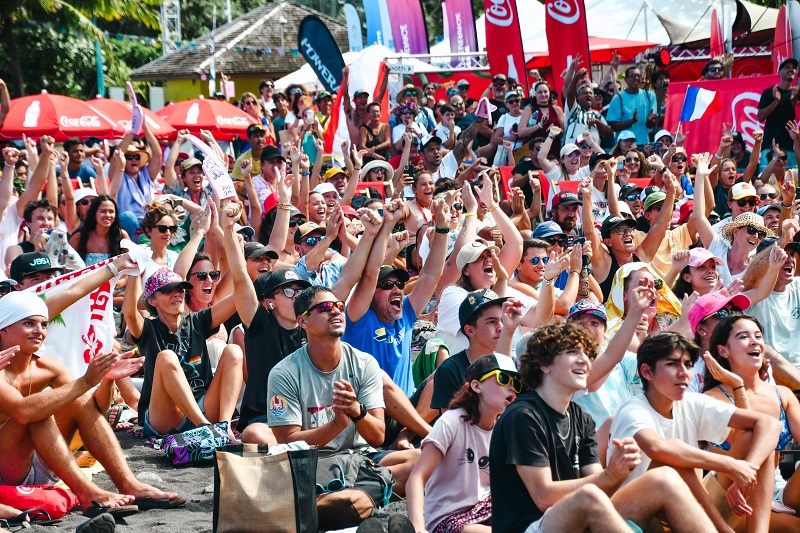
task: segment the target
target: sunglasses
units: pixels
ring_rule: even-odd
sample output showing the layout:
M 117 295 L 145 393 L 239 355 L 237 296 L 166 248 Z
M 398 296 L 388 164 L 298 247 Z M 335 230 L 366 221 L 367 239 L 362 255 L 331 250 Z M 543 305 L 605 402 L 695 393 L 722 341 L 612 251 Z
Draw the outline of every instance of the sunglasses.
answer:
M 508 104 L 519 104 L 520 100 L 519 98 L 513 98 L 511 99 L 506 100 L 507 105 Z
M 84 207 L 90 205 L 91 201 L 91 200 L 85 198 L 80 200 L 77 203 L 77 205 L 84 206 Z
M 512 385 L 515 392 L 519 394 L 522 390 L 522 384 L 519 379 L 501 370 L 495 370 L 482 376 L 478 381 L 484 381 L 490 377 L 495 376 L 497 383 L 502 386 L 505 387 Z
M 579 149 L 586 149 L 590 148 L 589 144 L 585 142 L 580 142 L 582 143 L 578 143 L 577 145 Z
M 289 227 L 297 227 L 303 224 L 305 222 L 302 220 L 294 219 L 290 219 L 289 223 Z
M 660 291 L 664 286 L 664 282 L 662 279 L 658 278 L 654 280 L 654 288 L 658 291 Z
M 767 234 L 766 232 L 757 228 L 753 226 L 747 226 L 746 229 L 748 234 L 751 235 L 757 235 L 759 239 L 762 239 L 766 238 Z
M 632 234 L 635 232 L 635 228 L 634 228 L 628 226 L 624 226 L 626 227 L 621 227 L 613 229 L 611 233 L 624 236 L 625 235 Z
M 305 238 L 304 240 L 306 244 L 310 246 L 315 246 L 318 242 L 323 241 L 325 237 L 326 236 L 322 235 L 320 236 L 310 236 Z
M 779 160 L 784 162 L 788 161 L 788 156 L 786 155 L 784 155 L 777 158 L 775 159 L 779 159 Z
M 539 264 L 540 262 L 545 265 L 549 262 L 550 258 L 548 257 L 540 257 L 536 256 L 538 257 L 533 257 L 530 259 L 530 263 L 535 266 Z
M 341 301 L 326 301 L 314 305 L 310 307 L 304 312 L 299 316 L 309 315 L 312 310 L 316 310 L 317 314 L 330 313 L 335 307 L 339 312 L 343 312 L 345 308 L 345 303 Z
M 459 202 L 457 202 L 453 204 L 452 209 L 455 211 L 460 212 L 463 208 L 462 204 Z
M 701 323 L 712 317 L 716 316 L 720 320 L 727 318 L 729 316 L 735 315 L 742 314 L 742 309 L 736 306 L 732 306 L 731 308 L 723 308 L 715 312 L 708 315 L 701 320 Z
M 625 159 L 625 163 L 629 163 L 634 162 L 638 163 L 640 162 L 640 158 L 638 157 L 626 157 Z M 674 157 L 673 160 L 674 161 L 675 161 Z
M 750 198 L 737 200 L 737 204 L 741 207 L 749 206 L 752 207 L 756 206 L 757 202 L 756 198 Z
M 280 289 L 273 294 L 277 294 L 278 292 L 282 292 L 286 298 L 288 298 L 292 299 L 297 297 L 301 291 L 303 289 L 297 289 L 289 287 L 285 287 Z
M 386 169 L 383 167 L 377 167 L 370 170 L 372 171 L 372 172 L 384 174 L 386 173 Z
M 673 156 L 671 159 L 671 161 L 676 163 L 679 162 L 685 162 L 687 161 L 687 157 L 685 156 Z
M 405 282 L 398 280 L 385 280 L 377 283 L 377 288 L 383 290 L 391 290 L 394 286 L 401 290 L 404 290 L 405 286 Z
M 723 71 L 723 67 L 711 67 L 706 70 L 709 72 L 719 72 Z
M 176 233 L 178 229 L 178 225 L 167 226 L 169 225 L 164 225 L 158 224 L 160 225 L 156 225 L 156 227 L 161 234 L 165 233 L 168 231 L 174 234 Z
M 457 102 L 452 104 L 453 107 L 463 107 L 464 105 L 464 103 L 462 102 Z
M 419 94 L 417 90 L 415 89 L 411 90 L 407 90 L 406 93 L 407 95 L 416 96 Z
M 256 105 L 256 102 L 254 101 L 243 101 L 244 105 Z
M 343 470 L 337 459 L 336 464 L 339 469 L 341 477 L 331 479 L 324 487 L 321 483 L 317 483 L 315 488 L 317 496 L 328 493 L 337 492 L 343 490 L 345 487 L 344 471 Z
M 571 158 L 572 159 L 581 157 L 579 152 L 572 152 L 574 153 L 567 154 L 563 157 L 567 158 Z
M 16 288 L 12 285 L 11 285 L 7 283 L 6 284 L 0 285 L 0 296 L 4 296 L 10 293 L 11 292 L 15 292 Z
M 558 244 L 562 248 L 566 248 L 568 245 L 568 238 L 566 236 L 557 238 L 553 237 L 544 238 L 543 240 L 551 246 Z
M 777 193 L 766 193 L 758 195 L 762 201 L 767 199 L 767 198 L 771 199 L 775 199 L 778 197 Z
M 640 195 L 638 194 L 628 194 L 630 195 L 626 195 L 625 198 L 628 201 L 635 201 L 640 199 Z
M 205 281 L 210 277 L 212 281 L 216 282 L 220 279 L 221 273 L 218 269 L 217 270 L 208 272 L 204 271 L 200 271 L 190 274 L 196 276 L 197 280 L 201 282 Z
M 133 160 L 138 161 L 141 159 L 139 154 L 126 154 L 125 157 L 126 160 L 129 161 Z

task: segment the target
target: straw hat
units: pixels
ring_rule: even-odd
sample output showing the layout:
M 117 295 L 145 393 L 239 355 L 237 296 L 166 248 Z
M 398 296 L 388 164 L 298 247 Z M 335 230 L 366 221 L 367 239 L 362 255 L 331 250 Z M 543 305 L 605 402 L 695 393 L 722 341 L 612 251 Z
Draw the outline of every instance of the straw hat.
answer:
M 140 166 L 143 167 L 150 161 L 151 157 L 148 147 L 145 144 L 141 139 L 134 139 L 125 151 L 125 155 L 140 155 Z
M 765 226 L 763 217 L 754 213 L 748 212 L 746 213 L 742 213 L 733 220 L 722 227 L 720 231 L 720 236 L 730 242 L 733 240 L 733 233 L 735 229 L 748 226 L 752 226 L 766 233 L 767 236 L 772 236 L 773 232 L 769 228 Z
M 415 90 L 416 92 L 415 98 L 419 102 L 419 96 L 422 95 L 422 88 L 418 87 L 411 83 L 404 86 L 396 95 L 396 100 L 398 103 L 402 101 L 408 91 Z

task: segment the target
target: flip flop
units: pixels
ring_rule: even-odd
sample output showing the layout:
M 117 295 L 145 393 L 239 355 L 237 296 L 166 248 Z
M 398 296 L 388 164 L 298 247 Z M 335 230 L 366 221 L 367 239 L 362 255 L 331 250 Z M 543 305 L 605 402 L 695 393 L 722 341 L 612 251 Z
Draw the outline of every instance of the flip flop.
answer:
M 116 520 L 138 513 L 140 509 L 135 505 L 124 505 L 115 507 L 103 506 L 93 501 L 91 506 L 83 512 L 83 516 L 89 518 L 93 518 L 107 512 Z
M 111 533 L 115 531 L 116 523 L 114 517 L 108 513 L 103 513 L 81 524 L 76 528 L 76 533 Z
M 138 422 L 138 415 L 135 410 L 123 403 L 112 405 L 106 413 L 105 416 L 114 431 L 122 431 L 133 428 Z
M 187 501 L 183 498 L 179 497 L 172 499 L 158 499 L 150 497 L 144 497 L 134 500 L 133 505 L 137 506 L 140 511 L 145 511 L 161 509 L 171 509 L 181 507 L 185 505 Z
M 63 521 L 59 519 L 52 519 L 48 512 L 42 509 L 29 509 L 14 517 L 5 520 L 11 526 L 18 526 L 27 527 L 23 524 L 54 525 Z

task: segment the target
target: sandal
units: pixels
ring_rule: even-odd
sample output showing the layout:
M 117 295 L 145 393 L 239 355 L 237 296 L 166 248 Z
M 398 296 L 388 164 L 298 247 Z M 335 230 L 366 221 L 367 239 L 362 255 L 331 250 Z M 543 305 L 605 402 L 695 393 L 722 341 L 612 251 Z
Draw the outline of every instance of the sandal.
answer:
M 121 403 L 112 405 L 105 415 L 106 418 L 114 431 L 122 431 L 132 429 L 138 422 L 138 413 L 130 407 L 123 403 Z

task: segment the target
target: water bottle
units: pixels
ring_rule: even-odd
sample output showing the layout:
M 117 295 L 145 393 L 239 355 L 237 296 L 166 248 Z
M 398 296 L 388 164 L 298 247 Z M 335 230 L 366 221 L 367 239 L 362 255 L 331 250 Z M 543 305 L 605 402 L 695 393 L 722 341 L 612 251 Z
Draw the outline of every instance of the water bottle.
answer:
M 31 103 L 25 113 L 23 125 L 24 128 L 33 128 L 38 126 L 38 122 L 40 114 L 40 101 L 36 100 Z
M 190 107 L 187 112 L 186 120 L 186 124 L 197 124 L 199 116 L 199 104 L 195 102 Z

